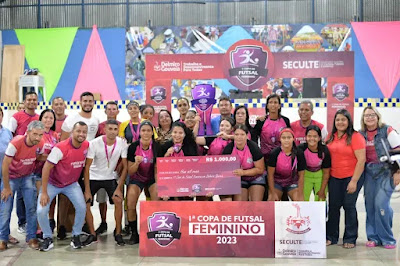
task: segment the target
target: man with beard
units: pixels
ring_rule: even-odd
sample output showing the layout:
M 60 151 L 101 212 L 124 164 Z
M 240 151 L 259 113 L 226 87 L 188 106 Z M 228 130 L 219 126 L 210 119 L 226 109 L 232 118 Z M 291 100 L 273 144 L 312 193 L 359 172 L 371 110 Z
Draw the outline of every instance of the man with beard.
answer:
M 42 190 L 38 197 L 37 208 L 37 216 L 40 227 L 42 228 L 44 241 L 40 243 L 39 251 L 47 251 L 53 248 L 52 232 L 50 226 L 48 215 L 51 202 L 55 196 L 61 193 L 65 195 L 72 203 L 75 209 L 75 219 L 72 231 L 73 237 L 70 246 L 75 249 L 83 247 L 80 238 L 85 217 L 86 207 L 84 196 L 78 181 L 81 175 L 82 170 L 85 164 L 86 156 L 88 151 L 89 143 L 86 139 L 88 130 L 87 126 L 84 122 L 80 121 L 73 125 L 71 137 L 58 143 L 51 151 L 43 168 L 42 175 Z
M 94 100 L 94 95 L 90 92 L 85 92 L 80 95 L 81 112 L 69 115 L 65 120 L 61 128 L 62 130 L 60 140 L 61 141 L 65 140 L 69 138 L 74 125 L 80 121 L 84 122 L 88 126 L 87 133 L 87 140 L 89 141 L 94 139 L 96 135 L 98 129 L 99 123 L 99 119 L 93 116 L 92 113 L 95 101 Z M 70 205 L 66 198 L 63 196 L 59 196 L 59 210 L 58 233 L 58 239 L 62 240 L 66 238 L 66 230 L 65 225 L 68 212 Z M 83 189 L 83 182 L 82 187 Z
M 7 249 L 7 243 L 9 239 L 10 231 L 10 220 L 13 207 L 14 197 L 16 191 L 20 192 L 25 203 L 26 209 L 26 219 L 27 223 L 26 232 L 26 240 L 30 248 L 37 249 L 39 244 L 36 238 L 37 221 L 36 216 L 36 210 L 35 206 L 37 191 L 35 184 L 35 178 L 32 174 L 35 168 L 35 161 L 44 159 L 40 153 L 42 151 L 44 142 L 42 139 L 44 132 L 44 126 L 42 122 L 38 121 L 33 121 L 28 125 L 26 135 L 17 136 L 9 143 L 5 153 L 5 157 L 2 164 L 2 176 L 0 208 L 0 251 Z

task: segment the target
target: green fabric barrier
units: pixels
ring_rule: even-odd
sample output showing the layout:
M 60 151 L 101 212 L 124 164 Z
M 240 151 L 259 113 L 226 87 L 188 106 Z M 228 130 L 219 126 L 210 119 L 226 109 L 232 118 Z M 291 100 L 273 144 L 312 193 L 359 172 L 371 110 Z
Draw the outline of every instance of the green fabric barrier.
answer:
M 30 68 L 38 68 L 41 75 L 44 76 L 46 87 L 46 101 L 49 101 L 53 94 L 56 88 L 62 74 L 70 52 L 78 27 L 70 27 L 68 28 L 29 29 L 16 29 L 15 31 L 20 44 L 25 46 L 25 56 Z

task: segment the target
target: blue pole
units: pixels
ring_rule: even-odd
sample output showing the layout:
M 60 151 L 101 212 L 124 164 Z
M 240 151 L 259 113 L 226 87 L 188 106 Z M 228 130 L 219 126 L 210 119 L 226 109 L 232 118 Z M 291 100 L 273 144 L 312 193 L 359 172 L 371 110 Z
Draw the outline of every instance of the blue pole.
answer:
M 220 25 L 221 24 L 220 11 L 220 0 L 217 0 L 217 25 Z
M 129 10 L 130 12 L 129 7 L 129 0 L 126 0 L 126 28 L 128 29 L 130 25 L 129 26 L 130 22 L 130 19 Z
M 267 25 L 268 24 L 267 17 L 267 13 L 268 7 L 267 9 L 268 2 L 269 1 L 265 0 L 265 11 L 264 20 L 264 24 Z
M 82 27 L 85 27 L 85 4 L 84 0 L 82 0 L 81 5 L 81 16 L 82 22 L 81 20 Z
M 312 13 L 311 12 L 312 23 L 315 24 L 315 0 L 312 0 L 311 5 L 311 11 Z
M 171 0 L 171 25 L 175 25 L 175 21 L 174 6 L 174 0 Z
M 38 0 L 37 5 L 37 28 L 41 28 L 41 2 L 42 1 Z

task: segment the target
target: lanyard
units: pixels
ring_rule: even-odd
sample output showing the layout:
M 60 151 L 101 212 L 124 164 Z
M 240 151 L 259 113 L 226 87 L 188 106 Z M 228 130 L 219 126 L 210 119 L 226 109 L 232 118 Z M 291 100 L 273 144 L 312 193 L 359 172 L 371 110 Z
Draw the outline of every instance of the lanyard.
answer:
M 139 139 L 139 124 L 137 124 L 137 129 L 135 132 L 133 125 L 131 121 L 130 120 L 129 124 L 133 138 L 132 136 L 132 143 L 137 140 Z
M 115 140 L 115 144 L 114 142 L 112 150 L 109 158 L 108 153 L 108 152 L 106 140 L 106 136 L 103 136 L 103 139 L 105 150 L 107 161 L 107 165 L 108 169 L 110 167 L 109 164 L 111 159 L 116 146 L 117 140 L 116 138 Z

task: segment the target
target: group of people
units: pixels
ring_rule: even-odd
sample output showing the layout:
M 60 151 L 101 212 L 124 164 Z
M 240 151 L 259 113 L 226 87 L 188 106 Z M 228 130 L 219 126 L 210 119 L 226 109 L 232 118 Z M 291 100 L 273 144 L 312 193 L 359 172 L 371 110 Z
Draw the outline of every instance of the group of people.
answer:
M 392 127 L 384 124 L 378 111 L 372 107 L 365 107 L 361 119 L 361 131 L 355 131 L 350 113 L 342 108 L 335 115 L 332 131 L 328 133 L 324 125 L 312 119 L 314 104 L 306 99 L 300 103 L 298 112 L 300 119 L 291 123 L 288 118 L 281 114 L 281 98 L 276 94 L 269 95 L 266 100 L 265 115 L 258 118 L 254 127 L 250 126 L 248 108 L 242 105 L 233 109 L 229 98 L 221 97 L 218 102 L 219 114 L 211 120 L 213 136 L 198 136 L 200 119 L 186 98 L 178 98 L 177 106 L 180 116 L 175 122 L 169 110 L 161 110 L 158 114 L 158 125 L 152 124 L 155 111 L 153 106 L 132 101 L 128 103 L 127 109 L 130 119 L 121 123 L 116 119 L 119 112 L 118 103 L 109 101 L 104 108 L 108 119 L 101 123 L 92 113 L 94 102 L 93 94 L 87 91 L 80 96 L 81 110 L 66 117 L 64 100 L 58 97 L 53 99 L 51 108 L 36 114 L 37 96 L 33 91 L 25 95 L 24 109 L 14 114 L 9 123 L 10 130 L 2 127 L 0 131 L 0 155 L 3 159 L 2 168 L 0 216 L 0 250 L 7 250 L 7 244 L 18 242 L 10 234 L 10 220 L 15 193 L 17 197 L 17 210 L 19 229 L 26 231 L 26 240 L 31 248 L 47 251 L 53 248 L 53 231 L 56 225 L 54 217 L 55 199 L 58 194 L 57 238 L 66 239 L 66 220 L 71 202 L 75 210 L 75 217 L 72 233 L 71 247 L 78 248 L 97 242 L 97 236 L 107 231 L 106 215 L 107 209 L 107 197 L 114 206 L 115 227 L 114 236 L 117 245 L 124 245 L 122 222 L 125 215 L 125 232 L 131 233 L 127 244 L 139 244 L 136 206 L 143 190 L 148 200 L 189 200 L 206 201 L 217 200 L 212 193 L 202 196 L 158 198 L 156 157 L 174 157 L 233 154 L 239 158 L 241 168 L 232 170 L 233 174 L 241 177 L 241 193 L 237 195 L 218 195 L 221 201 L 246 201 L 279 200 L 308 201 L 313 191 L 315 200 L 325 200 L 328 192 L 329 206 L 326 235 L 327 245 L 337 244 L 339 236 L 340 208 L 344 208 L 346 217 L 343 247 L 354 248 L 358 234 L 358 225 L 356 203 L 360 189 L 364 185 L 367 222 L 368 247 L 383 246 L 388 249 L 397 247 L 392 231 L 393 212 L 390 206 L 390 199 L 395 187 L 400 181 L 400 174 L 391 172 L 388 166 L 379 161 L 385 150 L 382 140 L 389 149 L 400 148 L 400 137 Z M 95 230 L 91 208 L 96 193 L 102 220 L 100 226 Z M 88 234 L 81 242 L 82 229 Z

